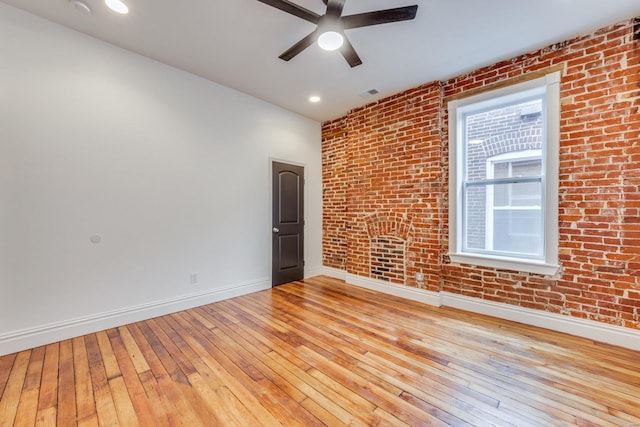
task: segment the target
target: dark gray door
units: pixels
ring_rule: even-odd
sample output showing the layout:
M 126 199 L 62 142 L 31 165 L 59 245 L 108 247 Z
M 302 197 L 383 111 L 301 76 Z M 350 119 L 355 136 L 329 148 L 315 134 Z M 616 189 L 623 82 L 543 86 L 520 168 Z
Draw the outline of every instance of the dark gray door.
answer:
M 272 162 L 272 193 L 273 197 L 272 204 L 272 285 L 276 286 L 280 284 L 302 279 L 304 274 L 304 212 L 303 208 L 304 184 L 304 167 L 276 162 Z

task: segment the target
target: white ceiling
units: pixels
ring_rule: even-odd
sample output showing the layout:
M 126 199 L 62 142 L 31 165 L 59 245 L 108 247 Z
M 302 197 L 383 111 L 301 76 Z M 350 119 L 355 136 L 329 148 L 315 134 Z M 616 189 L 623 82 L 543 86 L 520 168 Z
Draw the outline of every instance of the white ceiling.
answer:
M 129 15 L 118 15 L 110 11 L 101 0 L 83 0 L 93 10 L 91 15 L 83 15 L 66 0 L 1 0 L 6 3 L 116 45 L 246 93 L 318 121 L 324 121 L 342 116 L 351 109 L 421 84 L 449 77 L 597 29 L 640 14 L 640 0 L 346 0 L 343 15 L 418 4 L 416 20 L 347 30 L 348 37 L 363 61 L 362 65 L 351 69 L 338 52 L 326 52 L 313 45 L 288 63 L 277 58 L 280 54 L 313 30 L 314 25 L 254 0 L 124 0 L 130 7 Z M 290 0 L 321 15 L 326 8 L 321 0 Z M 323 100 L 317 104 L 308 103 L 308 97 L 314 94 L 321 96 Z M 379 93 L 365 99 L 359 94 L 375 88 Z

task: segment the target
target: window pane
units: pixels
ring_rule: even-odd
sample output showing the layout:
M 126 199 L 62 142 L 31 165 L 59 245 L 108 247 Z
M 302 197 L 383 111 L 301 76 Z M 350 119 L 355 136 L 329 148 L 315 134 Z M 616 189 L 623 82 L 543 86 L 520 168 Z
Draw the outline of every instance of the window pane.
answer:
M 494 166 L 494 178 L 498 179 L 503 178 L 507 178 L 510 176 L 509 173 L 509 163 L 507 162 L 503 162 L 501 163 L 495 163 Z
M 493 246 L 493 250 L 500 252 L 521 254 L 540 258 L 543 254 L 542 239 L 542 220 L 541 209 L 494 209 Z
M 468 187 L 465 196 L 465 204 L 466 208 L 465 215 L 465 225 L 463 230 L 463 234 L 466 248 L 473 250 L 485 250 L 486 239 L 485 235 L 486 223 L 486 204 L 487 198 L 485 186 Z
M 465 210 L 463 234 L 464 238 L 465 250 L 481 252 L 492 252 L 508 255 L 514 255 L 538 258 L 543 256 L 543 222 L 541 200 L 541 182 L 492 184 L 468 186 L 465 192 Z
M 542 199 L 541 188 L 541 182 L 526 182 L 522 183 L 515 183 L 496 185 L 494 191 L 493 206 L 497 208 L 500 207 L 533 207 L 540 208 Z
M 522 207 L 534 207 L 541 208 L 541 182 L 528 182 L 526 183 L 521 183 L 508 185 L 509 198 L 506 204 L 501 206 Z M 496 206 L 498 206 L 496 201 Z
M 465 142 L 464 140 L 465 158 L 464 163 L 465 179 L 470 182 L 490 178 L 501 178 L 515 176 L 539 176 L 541 172 L 541 162 L 522 160 L 517 162 L 495 163 L 493 172 L 488 170 L 488 160 L 497 156 L 505 157 L 515 153 L 542 149 L 543 141 L 543 130 L 542 99 L 538 99 L 515 103 L 486 111 L 482 110 L 464 115 Z
M 527 160 L 515 161 L 511 162 L 511 177 L 519 177 L 540 176 L 542 169 L 542 164 L 541 159 L 531 159 Z
M 543 227 L 541 203 L 541 182 L 527 182 L 521 183 L 497 184 L 493 186 L 494 202 L 488 215 L 492 216 L 492 243 L 490 250 L 501 252 L 520 254 L 537 257 L 542 256 L 543 234 Z
M 464 117 L 465 139 L 465 157 L 464 164 L 466 181 L 469 185 L 465 186 L 463 219 L 464 217 L 463 241 L 465 250 L 537 258 L 543 256 L 542 179 L 543 120 L 542 111 L 542 98 L 532 100 L 516 101 L 511 104 L 467 113 Z M 540 182 L 492 183 L 486 181 L 509 178 L 540 178 Z

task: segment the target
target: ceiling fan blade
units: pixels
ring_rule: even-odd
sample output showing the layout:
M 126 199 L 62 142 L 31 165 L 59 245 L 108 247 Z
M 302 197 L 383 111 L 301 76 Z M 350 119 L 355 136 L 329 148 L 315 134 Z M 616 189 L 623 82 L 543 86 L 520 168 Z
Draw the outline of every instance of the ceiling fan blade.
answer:
M 317 37 L 317 30 L 315 30 L 307 36 L 302 39 L 280 55 L 279 58 L 285 61 L 289 61 L 294 57 L 310 46 L 314 43 Z
M 362 61 L 352 45 L 349 40 L 345 36 L 344 41 L 340 51 L 345 59 L 349 64 L 352 68 L 362 64 Z
M 326 15 L 328 16 L 332 16 L 338 18 L 341 16 L 344 6 L 345 0 L 328 0 L 327 5 Z
M 368 26 L 401 21 L 411 20 L 415 18 L 418 7 L 418 5 L 412 5 L 414 6 L 409 6 L 363 13 L 343 17 L 344 27 L 346 29 L 358 28 Z
M 318 14 L 291 2 L 287 0 L 258 0 L 258 1 L 298 17 L 315 24 L 318 24 L 320 17 Z

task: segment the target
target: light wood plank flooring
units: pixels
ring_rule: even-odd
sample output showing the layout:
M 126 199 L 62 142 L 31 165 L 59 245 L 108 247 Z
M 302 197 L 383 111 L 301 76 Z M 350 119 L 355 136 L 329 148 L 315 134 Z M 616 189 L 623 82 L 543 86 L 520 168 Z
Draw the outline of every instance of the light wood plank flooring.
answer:
M 640 353 L 549 331 L 446 308 L 436 308 L 345 285 L 334 279 L 320 277 L 190 310 L 41 347 L 0 358 L 0 425 L 121 426 L 286 426 L 349 425 L 418 426 L 437 425 L 472 426 L 640 426 Z

